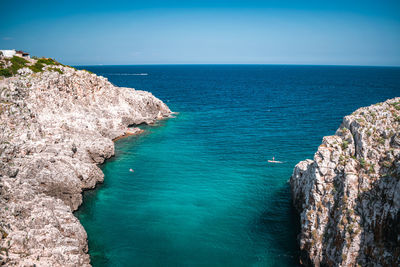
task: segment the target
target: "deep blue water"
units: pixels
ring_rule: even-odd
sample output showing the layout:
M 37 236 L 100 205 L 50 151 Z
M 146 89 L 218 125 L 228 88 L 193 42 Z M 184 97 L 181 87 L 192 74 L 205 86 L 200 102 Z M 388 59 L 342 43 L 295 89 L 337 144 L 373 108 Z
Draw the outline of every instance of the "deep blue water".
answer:
M 138 137 L 130 137 L 116 142 L 116 156 L 104 163 L 105 182 L 96 189 L 85 193 L 83 205 L 76 214 L 88 232 L 90 254 L 93 266 L 296 266 L 298 262 L 297 240 L 298 220 L 292 208 L 288 180 L 296 163 L 307 158 L 312 158 L 323 136 L 333 134 L 340 124 L 343 116 L 352 113 L 355 109 L 400 95 L 400 68 L 314 66 L 223 65 L 161 65 L 157 66 L 91 66 L 81 67 L 106 77 L 116 85 L 151 91 L 179 114 L 176 118 L 161 122 L 154 127 L 145 127 L 147 133 Z M 272 165 L 266 162 L 274 156 L 285 163 Z M 136 170 L 133 174 L 129 172 L 130 167 Z M 149 75 L 133 75 L 142 73 Z

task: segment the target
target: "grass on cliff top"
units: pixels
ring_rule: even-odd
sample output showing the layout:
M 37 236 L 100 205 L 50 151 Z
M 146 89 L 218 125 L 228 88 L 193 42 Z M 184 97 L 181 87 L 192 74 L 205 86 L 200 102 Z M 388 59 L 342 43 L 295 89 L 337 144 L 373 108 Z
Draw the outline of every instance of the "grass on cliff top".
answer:
M 9 65 L 2 62 L 0 62 L 0 76 L 9 77 L 10 77 L 18 73 L 18 70 L 24 67 L 27 67 L 36 73 L 38 72 L 42 72 L 44 67 L 47 65 L 54 66 L 60 65 L 65 66 L 53 59 L 49 58 L 33 58 L 36 59 L 36 63 L 32 65 L 28 65 L 29 61 L 21 57 L 17 56 L 14 56 L 10 59 L 5 59 L 3 60 L 11 64 L 9 67 L 5 68 L 5 65 Z M 49 68 L 50 71 L 56 71 L 62 74 L 61 70 L 57 68 Z
M 29 62 L 23 58 L 16 56 L 15 56 L 10 59 L 5 59 L 7 62 L 8 63 L 12 64 L 7 68 L 3 67 L 6 65 L 3 63 L 1 64 L 0 69 L 0 76 L 10 77 L 11 76 L 15 75 L 19 69 L 25 67 Z
M 47 68 L 48 71 L 52 71 L 57 72 L 61 74 L 63 74 L 63 71 L 61 69 L 57 68 Z
M 8 69 L 0 68 L 0 76 L 9 77 L 11 77 L 13 75 L 12 72 Z
M 42 72 L 45 65 L 61 65 L 61 64 L 53 59 L 49 58 L 38 58 L 35 64 L 29 67 L 32 71 L 36 73 L 38 72 Z M 51 70 L 55 70 L 57 68 L 51 68 Z

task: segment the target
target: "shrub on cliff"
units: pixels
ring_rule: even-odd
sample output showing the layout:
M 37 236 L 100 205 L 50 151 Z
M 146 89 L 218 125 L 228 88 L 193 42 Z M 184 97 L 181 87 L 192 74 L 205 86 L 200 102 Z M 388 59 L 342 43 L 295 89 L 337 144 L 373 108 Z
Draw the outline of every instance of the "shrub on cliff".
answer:
M 37 61 L 37 63 L 39 63 L 47 65 L 60 65 L 60 63 L 51 58 L 39 58 Z
M 63 71 L 61 69 L 57 68 L 49 68 L 46 70 L 50 71 L 54 71 L 57 72 L 61 74 L 63 74 Z
M 12 72 L 8 69 L 0 69 L 0 76 L 9 77 L 13 76 L 12 75 Z
M 37 73 L 38 72 L 42 72 L 45 65 L 63 65 L 53 59 L 49 58 L 39 58 L 35 63 L 35 64 L 29 67 L 32 71 Z M 56 68 L 52 68 L 53 71 Z
M 28 67 L 32 70 L 32 71 L 36 73 L 36 72 L 40 72 L 44 70 L 43 69 L 44 65 L 38 61 L 33 65 Z
M 12 65 L 11 66 L 9 69 L 13 75 L 16 74 L 19 69 L 25 67 L 28 62 L 28 61 L 23 58 L 16 56 L 15 56 L 10 59 Z
M 17 56 L 13 56 L 10 60 L 12 64 L 11 68 L 13 71 L 13 73 L 16 73 L 18 69 L 25 67 L 27 63 L 30 63 L 27 60 L 21 57 Z
M 2 63 L 1 61 L 0 63 L 0 76 L 9 77 L 10 77 L 18 73 L 18 70 L 22 68 L 27 67 L 36 73 L 38 72 L 42 72 L 44 67 L 48 65 L 52 66 L 63 65 L 53 59 L 49 58 L 32 58 L 36 60 L 33 65 L 27 60 L 23 58 L 18 56 L 15 56 L 10 59 L 3 59 Z M 52 71 L 56 71 L 61 73 L 61 70 L 56 70 L 55 68 L 51 68 Z
M 9 77 L 13 75 L 17 74 L 18 70 L 26 66 L 29 62 L 23 58 L 16 56 L 15 56 L 10 59 L 5 59 L 5 62 L 2 62 L 1 66 L 0 67 L 0 76 Z M 10 63 L 11 64 L 4 64 L 6 63 Z M 8 67 L 4 67 L 7 66 L 8 65 Z

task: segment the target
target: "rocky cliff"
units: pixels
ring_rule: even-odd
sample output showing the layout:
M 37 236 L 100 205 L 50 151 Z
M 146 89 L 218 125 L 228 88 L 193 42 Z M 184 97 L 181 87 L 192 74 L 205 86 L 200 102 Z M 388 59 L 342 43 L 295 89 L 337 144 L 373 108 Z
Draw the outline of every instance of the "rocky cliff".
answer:
M 395 98 L 382 103 L 359 109 L 345 118 L 334 136 L 324 137 L 322 142 L 312 160 L 303 161 L 296 165 L 290 181 L 294 205 L 300 214 L 301 224 L 301 232 L 299 236 L 302 264 L 318 266 L 400 266 L 400 98 Z
M 149 124 L 169 116 L 171 112 L 166 105 L 150 93 L 129 88 L 114 87 L 107 79 L 82 70 L 78 70 L 59 64 L 45 65 L 47 58 L 41 61 L 33 60 L 21 62 L 27 66 L 17 70 L 7 61 L 3 64 L 14 72 L 7 72 L 9 78 L 0 78 L 0 235 L 0 263 L 12 266 L 88 266 L 90 262 L 88 251 L 86 232 L 72 212 L 78 208 L 82 201 L 82 190 L 94 188 L 97 183 L 103 181 L 103 174 L 98 165 L 114 154 L 114 146 L 112 140 L 129 132 L 128 127 L 144 123 Z

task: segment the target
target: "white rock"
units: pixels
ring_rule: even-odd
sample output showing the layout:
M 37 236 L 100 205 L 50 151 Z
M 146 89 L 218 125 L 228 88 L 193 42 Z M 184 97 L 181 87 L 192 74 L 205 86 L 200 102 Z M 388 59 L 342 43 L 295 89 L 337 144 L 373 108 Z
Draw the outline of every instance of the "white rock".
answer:
M 301 217 L 300 249 L 303 251 L 301 260 L 304 264 L 309 263 L 316 266 L 355 266 L 359 264 L 363 266 L 396 266 L 400 261 L 400 231 L 398 225 L 400 218 L 400 147 L 398 140 L 400 135 L 400 98 L 395 98 L 379 104 L 357 110 L 351 115 L 345 117 L 340 128 L 336 132 L 336 136 L 323 137 L 323 144 L 318 149 L 313 161 L 309 160 L 300 162 L 295 168 L 290 181 L 294 205 L 300 213 Z
M 19 71 L 20 76 L 0 80 L 1 99 L 0 106 L 0 202 L 0 247 L 4 248 L 0 253 L 0 262 L 12 266 L 90 266 L 86 232 L 72 212 L 78 208 L 82 201 L 82 189 L 92 188 L 105 177 L 97 165 L 114 154 L 114 145 L 111 140 L 128 131 L 128 125 L 154 122 L 158 119 L 167 117 L 172 113 L 165 104 L 150 93 L 129 88 L 115 87 L 104 78 L 84 71 L 77 71 L 68 67 L 58 66 L 63 74 L 53 71 L 32 74 L 31 70 L 24 68 Z

